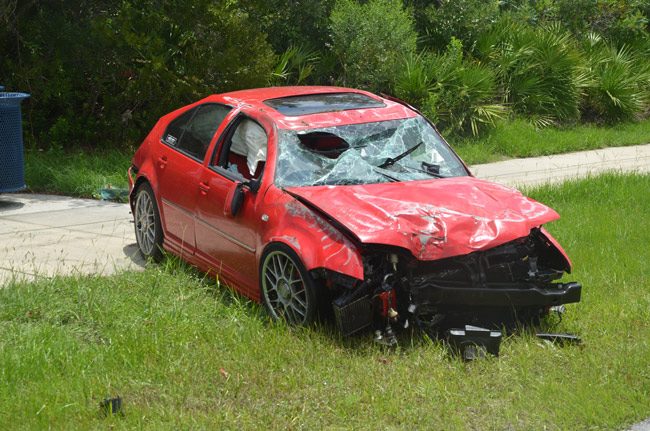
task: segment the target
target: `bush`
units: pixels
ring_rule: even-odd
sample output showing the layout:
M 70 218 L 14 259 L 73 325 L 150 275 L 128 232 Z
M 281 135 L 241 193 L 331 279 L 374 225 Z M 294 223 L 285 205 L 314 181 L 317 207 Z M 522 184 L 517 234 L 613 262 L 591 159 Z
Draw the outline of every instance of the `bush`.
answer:
M 468 59 L 464 59 L 461 42 L 453 37 L 444 54 L 436 55 L 422 54 L 410 57 L 396 80 L 396 95 L 421 108 L 430 119 L 438 123 L 445 133 L 460 135 L 477 135 L 482 131 L 493 126 L 496 120 L 502 118 L 506 111 L 504 106 L 496 102 L 497 90 L 494 71 L 484 65 Z
M 559 22 L 576 37 L 582 38 L 591 32 L 597 33 L 617 46 L 635 44 L 647 34 L 650 9 L 650 3 L 646 0 L 553 0 L 533 3 L 536 17 L 535 22 L 544 24 Z
M 499 0 L 440 0 L 427 6 L 423 12 L 425 25 L 423 36 L 426 45 L 438 51 L 442 51 L 454 37 L 460 40 L 467 49 L 471 50 L 475 43 L 479 34 L 487 30 L 499 17 Z
M 345 85 L 364 88 L 376 91 L 386 91 L 391 88 L 395 77 L 402 66 L 403 58 L 415 52 L 416 48 L 416 36 L 411 16 L 403 7 L 400 0 L 372 0 L 362 5 L 353 0 L 338 0 L 331 14 L 332 48 L 342 68 L 339 80 Z
M 495 25 L 491 31 L 481 36 L 477 48 L 480 58 L 491 65 L 496 72 L 503 100 L 517 113 L 531 117 L 540 125 L 561 122 L 574 121 L 579 118 L 579 103 L 587 82 L 587 77 L 580 54 L 571 35 L 557 26 L 532 28 L 505 18 Z
M 255 25 L 264 32 L 276 52 L 283 52 L 294 46 L 304 46 L 314 50 L 323 50 L 326 44 L 330 42 L 328 28 L 330 14 L 335 2 L 334 0 L 238 0 L 239 5 L 246 11 Z
M 590 42 L 585 44 L 585 48 L 588 58 L 590 77 L 587 93 L 582 106 L 586 118 L 597 121 L 610 122 L 629 120 L 641 115 L 648 109 L 650 101 L 650 67 L 641 54 L 633 51 L 627 47 L 617 49 L 604 43 L 597 35 L 592 35 Z
M 319 60 L 319 54 L 315 51 L 310 50 L 303 45 L 291 46 L 282 53 L 269 79 L 269 85 L 273 86 L 306 84 L 312 75 Z
M 29 130 L 34 130 L 32 138 L 43 146 L 66 147 L 82 144 L 136 142 L 142 138 L 160 115 L 210 93 L 265 84 L 274 63 L 274 55 L 263 34 L 230 2 L 195 1 L 181 0 L 162 2 L 152 0 L 99 3 L 88 1 L 76 5 L 62 0 L 45 2 L 25 2 L 20 4 L 4 30 L 0 30 L 0 46 L 7 55 L 0 59 L 0 69 L 12 71 L 5 84 L 32 93 L 29 107 L 25 112 Z

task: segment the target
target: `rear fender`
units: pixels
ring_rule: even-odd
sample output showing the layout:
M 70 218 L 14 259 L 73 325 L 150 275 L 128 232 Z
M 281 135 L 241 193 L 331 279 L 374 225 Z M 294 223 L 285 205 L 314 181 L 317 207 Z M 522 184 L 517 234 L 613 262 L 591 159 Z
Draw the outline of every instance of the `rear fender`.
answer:
M 129 200 L 132 211 L 134 210 L 135 200 L 135 194 L 140 184 L 144 182 L 148 182 L 152 188 L 157 199 L 159 194 L 157 189 L 158 185 L 155 168 L 151 157 L 147 156 L 137 157 L 141 154 L 146 153 L 145 143 L 142 145 L 133 159 L 133 166 L 137 166 L 137 174 L 129 194 Z M 131 174 L 132 170 L 130 167 L 129 172 L 129 177 L 131 182 Z M 159 209 L 160 207 L 160 202 L 157 202 Z

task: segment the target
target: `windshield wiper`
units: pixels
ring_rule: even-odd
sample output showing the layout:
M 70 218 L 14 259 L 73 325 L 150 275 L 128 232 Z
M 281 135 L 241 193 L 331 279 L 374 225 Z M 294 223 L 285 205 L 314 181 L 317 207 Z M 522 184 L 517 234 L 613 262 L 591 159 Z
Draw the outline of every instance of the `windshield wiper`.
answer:
M 392 182 L 399 182 L 399 179 L 379 170 L 378 171 L 378 166 L 377 169 L 374 169 L 375 172 L 383 176 L 388 179 Z
M 387 158 L 386 161 L 376 167 L 382 168 L 382 169 L 393 165 L 400 160 L 409 155 L 422 145 L 423 145 L 424 141 L 420 141 L 419 143 L 406 150 L 406 151 L 393 158 Z
M 317 181 L 311 184 L 312 186 L 333 185 L 356 185 L 365 184 L 365 181 L 357 179 L 346 178 L 342 179 L 333 179 Z
M 433 177 L 438 178 L 447 178 L 447 176 L 439 174 L 439 173 L 434 171 L 430 169 L 419 169 L 411 166 L 405 165 L 399 165 L 402 167 L 414 171 L 426 174 Z

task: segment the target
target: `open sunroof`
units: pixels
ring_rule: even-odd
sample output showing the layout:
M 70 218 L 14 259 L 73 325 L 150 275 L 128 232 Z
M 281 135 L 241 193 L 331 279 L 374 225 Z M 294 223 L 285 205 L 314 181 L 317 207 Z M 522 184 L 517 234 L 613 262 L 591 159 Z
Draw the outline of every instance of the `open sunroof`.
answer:
M 268 106 L 287 116 L 298 116 L 328 112 L 348 110 L 385 107 L 384 103 L 362 94 L 356 93 L 323 93 L 285 97 L 265 100 L 264 103 Z

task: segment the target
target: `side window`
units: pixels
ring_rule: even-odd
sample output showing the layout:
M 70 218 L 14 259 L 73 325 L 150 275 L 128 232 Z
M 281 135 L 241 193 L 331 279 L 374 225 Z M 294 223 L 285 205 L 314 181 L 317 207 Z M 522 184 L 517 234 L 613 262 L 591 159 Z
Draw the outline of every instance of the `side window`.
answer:
M 188 122 L 189 122 L 194 114 L 197 110 L 197 107 L 184 113 L 172 121 L 171 121 L 163 135 L 162 141 L 168 145 L 174 147 L 176 147 L 179 143 L 184 131 L 186 130 Z
M 236 126 L 233 132 L 227 139 L 223 146 L 222 152 L 218 158 L 213 159 L 211 165 L 220 167 L 234 173 L 238 174 L 247 179 L 258 179 L 262 174 L 266 159 L 267 143 L 267 135 L 263 127 L 256 122 L 248 118 L 243 118 Z
M 208 147 L 214 134 L 230 110 L 232 109 L 226 106 L 215 104 L 206 104 L 193 109 L 182 115 L 170 123 L 163 137 L 164 142 L 197 159 L 203 160 Z

